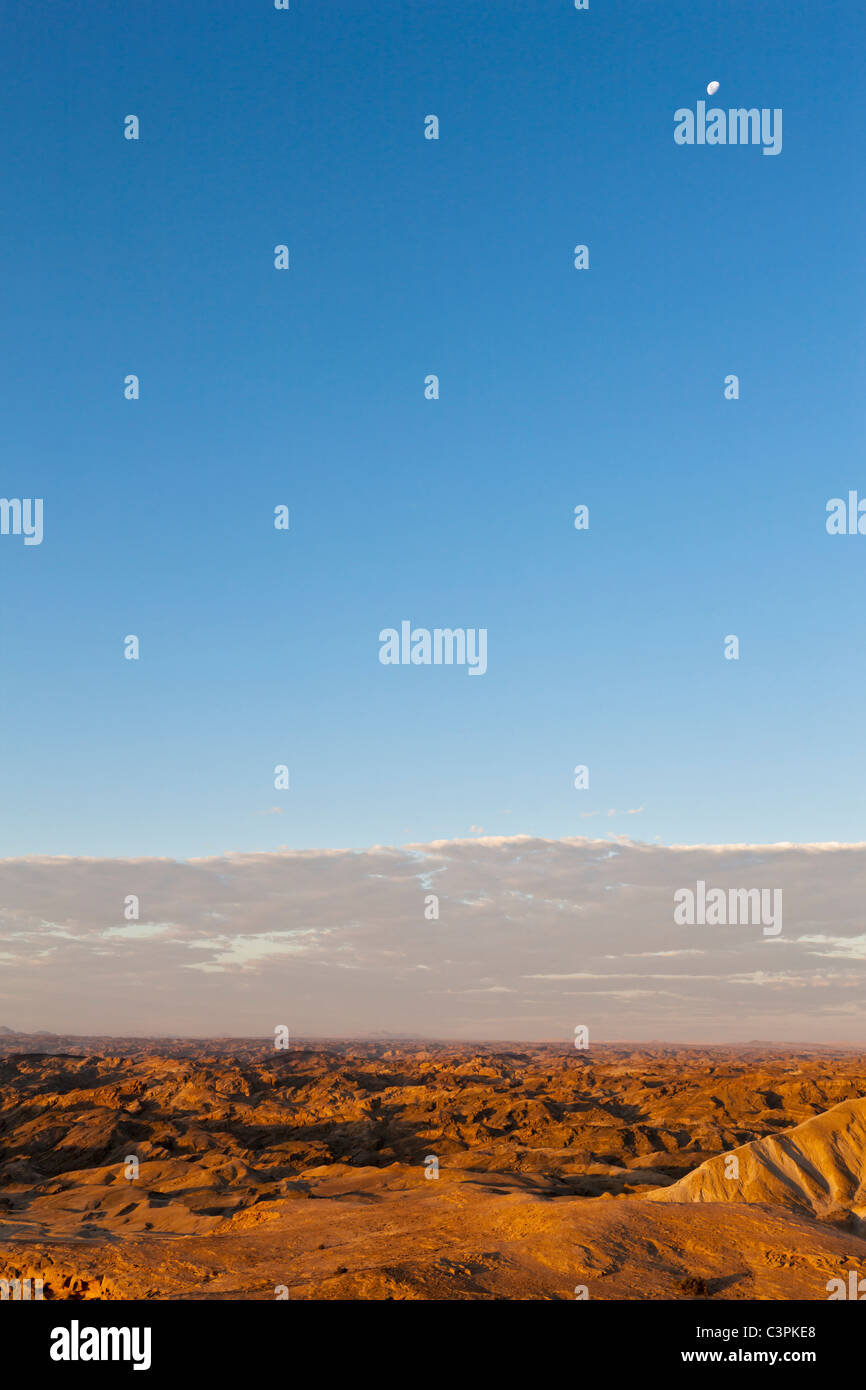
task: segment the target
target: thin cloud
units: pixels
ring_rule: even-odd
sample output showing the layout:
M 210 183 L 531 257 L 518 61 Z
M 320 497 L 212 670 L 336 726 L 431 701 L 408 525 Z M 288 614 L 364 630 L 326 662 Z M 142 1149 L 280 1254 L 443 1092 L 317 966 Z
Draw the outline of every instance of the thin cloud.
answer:
M 866 844 L 664 846 L 618 837 L 549 840 L 528 836 L 481 836 L 474 829 L 470 838 L 357 849 L 239 853 L 189 860 L 30 857 L 0 861 L 0 952 L 4 992 L 1 1025 L 63 1032 L 272 1035 L 278 1023 L 300 1033 L 349 1036 L 381 1030 L 428 1036 L 571 1038 L 576 1022 L 589 1025 L 592 1037 L 721 1041 L 753 1037 L 860 1042 L 866 1022 L 866 1003 L 861 1001 L 866 942 L 861 905 L 866 894 Z M 680 926 L 673 919 L 674 893 L 700 879 L 710 887 L 781 889 L 785 906 L 782 936 L 765 937 L 760 926 Z M 131 894 L 139 899 L 140 920 L 127 922 L 124 908 Z M 448 1013 L 448 998 L 462 998 L 461 1016 Z

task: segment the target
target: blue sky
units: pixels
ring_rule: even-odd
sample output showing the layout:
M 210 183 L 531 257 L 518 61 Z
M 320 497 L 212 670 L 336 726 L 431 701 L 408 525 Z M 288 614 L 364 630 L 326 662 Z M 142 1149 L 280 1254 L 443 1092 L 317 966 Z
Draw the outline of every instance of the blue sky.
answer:
M 232 850 L 404 843 L 466 835 L 623 835 L 666 843 L 862 841 L 863 537 L 828 537 L 825 502 L 866 484 L 863 461 L 863 194 L 858 172 L 863 11 L 848 0 L 827 10 L 776 3 L 566 3 L 312 4 L 96 3 L 12 14 L 0 58 L 5 154 L 2 231 L 4 496 L 45 498 L 44 544 L 0 536 L 0 708 L 4 731 L 0 855 L 201 856 Z M 720 80 L 719 105 L 783 108 L 784 151 L 675 146 L 673 111 L 701 100 L 710 79 Z M 486 627 L 489 670 L 476 680 L 460 669 L 382 667 L 377 633 L 408 618 L 417 626 Z M 125 634 L 141 637 L 141 661 L 123 660 Z M 291 767 L 291 791 L 273 790 L 275 764 Z M 292 509 L 288 534 L 271 527 L 276 504 Z M 590 505 L 590 531 L 572 529 L 575 504 Z M 590 246 L 590 271 L 573 270 L 574 244 Z M 291 270 L 273 270 L 275 244 L 290 245 Z M 590 790 L 573 790 L 574 764 L 590 766 Z M 141 117 L 141 140 L 123 140 L 126 114 Z M 126 374 L 141 377 L 141 400 L 123 400 Z M 740 636 L 740 662 L 722 658 L 727 633 Z M 723 400 L 724 377 L 739 374 L 741 399 Z M 427 113 L 440 116 L 439 142 L 422 138 Z M 426 374 L 440 375 L 441 399 L 424 400 Z

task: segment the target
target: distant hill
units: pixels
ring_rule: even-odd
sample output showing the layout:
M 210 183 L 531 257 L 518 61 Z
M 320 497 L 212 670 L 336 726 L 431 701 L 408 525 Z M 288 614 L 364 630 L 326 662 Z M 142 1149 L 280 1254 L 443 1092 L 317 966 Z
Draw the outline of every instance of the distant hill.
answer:
M 776 1135 L 767 1136 L 710 1159 L 670 1186 L 653 1192 L 647 1200 L 658 1202 L 749 1202 L 809 1210 L 816 1215 L 827 1216 L 849 1212 L 866 1218 L 866 1096 L 844 1101 L 830 1109 Z M 732 1155 L 737 1158 L 738 1175 L 730 1177 Z

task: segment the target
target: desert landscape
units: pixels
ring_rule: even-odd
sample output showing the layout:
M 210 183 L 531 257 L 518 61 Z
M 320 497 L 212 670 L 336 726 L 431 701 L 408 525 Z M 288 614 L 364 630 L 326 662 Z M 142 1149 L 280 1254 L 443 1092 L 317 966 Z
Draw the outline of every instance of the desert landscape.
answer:
M 600 1045 L 583 1052 L 563 1044 L 453 1044 L 411 1039 L 295 1041 L 285 1051 L 256 1039 L 131 1039 L 24 1034 L 0 1031 L 0 1278 L 42 1280 L 46 1299 L 311 1300 L 828 1299 L 827 1282 L 866 1266 L 866 1069 L 859 1052 L 829 1047 Z

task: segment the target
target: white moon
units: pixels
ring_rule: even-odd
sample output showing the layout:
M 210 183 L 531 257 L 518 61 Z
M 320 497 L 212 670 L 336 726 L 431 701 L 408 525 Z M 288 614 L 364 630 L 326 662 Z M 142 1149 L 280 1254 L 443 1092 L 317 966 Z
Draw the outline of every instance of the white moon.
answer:
M 718 81 L 711 81 L 708 85 L 706 90 L 708 95 L 713 96 L 719 89 L 720 85 Z

